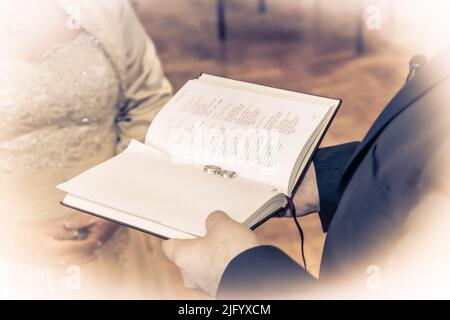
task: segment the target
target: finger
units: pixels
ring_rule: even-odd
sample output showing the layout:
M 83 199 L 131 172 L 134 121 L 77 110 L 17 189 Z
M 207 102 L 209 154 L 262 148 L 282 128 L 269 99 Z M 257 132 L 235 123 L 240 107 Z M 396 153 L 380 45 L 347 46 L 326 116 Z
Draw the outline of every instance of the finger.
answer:
M 181 274 L 183 279 L 183 281 L 186 287 L 192 289 L 199 289 L 199 288 L 196 283 L 195 278 L 191 274 L 187 272 L 182 269 L 180 269 Z
M 171 239 L 169 240 L 163 241 L 162 246 L 162 250 L 165 256 L 171 261 L 175 263 L 178 259 L 178 257 L 183 248 L 187 244 L 189 240 Z
M 287 209 L 282 209 L 284 210 L 280 210 L 276 215 L 275 213 L 274 217 L 279 218 L 287 218 L 292 217 L 291 210 Z
M 79 234 L 78 230 L 74 230 L 66 228 L 63 222 L 59 222 L 55 223 L 51 226 L 46 228 L 44 232 L 44 234 L 55 239 L 60 240 L 66 240 L 75 239 L 77 238 Z
M 206 231 L 209 232 L 210 232 L 220 224 L 226 221 L 231 220 L 229 216 L 225 213 L 221 211 L 216 211 L 212 213 L 211 213 L 206 220 Z
M 94 253 L 90 254 L 76 255 L 66 256 L 59 259 L 58 264 L 65 266 L 72 265 L 82 265 L 90 263 L 97 260 L 98 256 Z
M 107 221 L 98 221 L 89 229 L 91 238 L 95 238 L 102 243 L 106 243 L 116 232 L 120 226 L 120 225 Z
M 78 213 L 73 215 L 69 218 L 64 220 L 63 223 L 66 229 L 73 230 L 82 229 L 90 226 L 95 223 L 99 219 L 95 217 L 85 214 Z
M 44 244 L 49 252 L 50 254 L 59 255 L 76 255 L 89 254 L 102 246 L 102 243 L 97 240 L 98 239 L 93 239 L 88 237 L 84 240 L 58 240 L 51 238 L 47 238 L 44 240 Z

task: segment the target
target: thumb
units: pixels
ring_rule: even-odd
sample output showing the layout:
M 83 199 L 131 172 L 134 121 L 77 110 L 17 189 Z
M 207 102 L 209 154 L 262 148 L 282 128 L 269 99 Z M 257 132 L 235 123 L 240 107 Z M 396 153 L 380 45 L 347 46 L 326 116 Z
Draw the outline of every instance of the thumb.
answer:
M 180 252 L 188 240 L 172 239 L 168 240 L 166 240 L 162 242 L 162 251 L 164 254 L 170 261 L 175 262 Z
M 73 215 L 67 219 L 65 219 L 63 223 L 65 228 L 67 229 L 74 230 L 82 229 L 87 227 L 91 225 L 96 222 L 98 218 L 85 214 L 78 213 Z
M 206 229 L 207 233 L 208 233 L 214 230 L 218 225 L 230 220 L 232 219 L 225 213 L 221 211 L 215 211 L 208 216 L 206 220 Z

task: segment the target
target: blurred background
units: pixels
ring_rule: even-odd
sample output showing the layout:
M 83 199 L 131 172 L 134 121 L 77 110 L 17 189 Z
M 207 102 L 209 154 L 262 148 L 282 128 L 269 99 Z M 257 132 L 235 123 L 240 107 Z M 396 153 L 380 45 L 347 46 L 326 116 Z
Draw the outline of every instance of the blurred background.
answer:
M 362 139 L 368 128 L 382 109 L 405 82 L 410 58 L 419 53 L 430 58 L 448 44 L 450 24 L 447 14 L 450 8 L 450 2 L 443 0 L 401 0 L 377 1 L 355 0 L 134 0 L 133 4 L 145 28 L 155 43 L 167 76 L 177 91 L 187 80 L 200 76 L 201 72 L 297 91 L 339 98 L 343 100 L 343 105 L 323 144 L 328 145 Z M 272 219 L 257 230 L 266 243 L 279 246 L 300 263 L 300 246 L 298 234 L 293 221 Z M 312 215 L 301 219 L 306 237 L 305 249 L 309 269 L 313 274 L 318 275 L 324 237 L 318 217 Z M 198 293 L 185 289 L 175 268 L 173 270 L 175 282 L 180 289 L 173 298 L 188 298 L 203 297 Z

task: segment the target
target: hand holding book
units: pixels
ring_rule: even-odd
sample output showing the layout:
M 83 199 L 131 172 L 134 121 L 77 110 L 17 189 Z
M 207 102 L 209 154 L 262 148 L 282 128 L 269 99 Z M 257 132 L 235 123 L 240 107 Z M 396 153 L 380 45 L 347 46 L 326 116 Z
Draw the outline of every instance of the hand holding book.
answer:
M 261 244 L 257 234 L 233 220 L 227 214 L 217 211 L 208 216 L 206 223 L 206 228 L 207 232 L 206 237 L 187 240 L 172 239 L 162 242 L 162 248 L 164 253 L 168 259 L 172 261 L 179 267 L 187 287 L 200 289 L 215 297 L 220 281 L 221 277 L 226 267 L 233 258 L 245 251 Z M 222 244 L 221 250 L 217 250 L 217 244 Z
M 111 220 L 165 238 L 194 238 L 206 235 L 205 221 L 210 213 L 219 210 L 228 213 L 232 219 L 251 228 L 255 228 L 287 205 L 297 183 L 303 176 L 320 142 L 340 105 L 340 100 L 314 96 L 276 89 L 207 75 L 203 75 L 198 79 L 189 81 L 158 114 L 148 131 L 145 145 L 134 140 L 123 153 L 57 187 L 68 193 L 63 202 L 66 206 Z M 225 179 L 218 175 L 208 175 L 203 172 L 204 165 L 213 165 L 235 174 L 233 179 Z M 313 180 L 308 174 L 304 185 L 308 187 Z M 313 210 L 300 205 L 299 210 Z
M 306 216 L 310 214 L 316 213 L 320 211 L 320 201 L 318 188 L 317 184 L 315 168 L 313 163 L 311 163 L 306 172 L 302 180 L 297 189 L 294 191 L 293 200 L 296 210 L 296 216 L 301 217 Z M 281 217 L 292 217 L 290 210 L 286 209 L 287 210 L 282 210 L 278 216 Z

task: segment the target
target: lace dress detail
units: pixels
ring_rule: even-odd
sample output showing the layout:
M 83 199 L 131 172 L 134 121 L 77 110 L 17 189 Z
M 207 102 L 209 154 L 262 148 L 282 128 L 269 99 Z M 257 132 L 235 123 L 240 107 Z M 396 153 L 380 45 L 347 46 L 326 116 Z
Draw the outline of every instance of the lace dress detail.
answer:
M 0 172 L 4 174 L 32 174 L 45 170 L 64 171 L 95 157 L 100 153 L 112 156 L 115 144 L 115 136 L 113 127 L 118 93 L 118 80 L 111 65 L 96 40 L 82 32 L 76 39 L 67 44 L 54 47 L 37 63 L 30 63 L 18 61 L 6 61 L 0 64 L 0 138 Z
M 114 122 L 117 114 L 120 86 L 118 76 L 98 40 L 84 31 L 71 42 L 51 48 L 39 61 L 32 63 L 21 61 L 0 61 L 0 219 L 27 222 L 52 222 L 66 217 L 71 211 L 64 209 L 59 203 L 65 195 L 56 189 L 56 185 L 115 155 L 117 137 Z M 98 260 L 82 267 L 84 291 L 67 294 L 77 297 L 97 297 L 154 297 L 163 294 L 165 287 L 163 264 L 158 240 L 125 228 L 120 228 L 115 234 L 97 253 Z
M 16 216 L 31 218 L 28 214 L 52 216 L 54 210 L 56 215 L 63 211 L 54 204 L 61 200 L 61 193 L 56 190 L 56 185 L 92 166 L 113 156 L 115 151 L 116 137 L 114 126 L 119 90 L 119 83 L 113 68 L 97 40 L 86 33 L 81 33 L 71 42 L 53 47 L 36 63 L 9 60 L 0 62 L 0 175 L 3 187 L 8 183 L 10 205 L 6 204 L 9 210 L 16 211 L 12 206 L 17 205 Z M 28 203 L 34 210 L 27 210 Z

